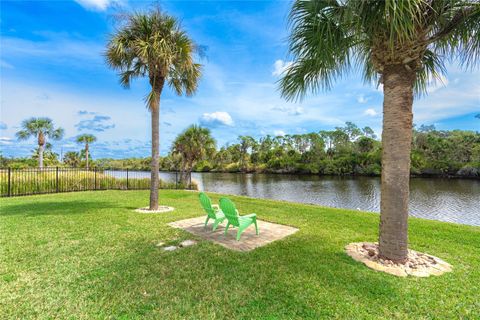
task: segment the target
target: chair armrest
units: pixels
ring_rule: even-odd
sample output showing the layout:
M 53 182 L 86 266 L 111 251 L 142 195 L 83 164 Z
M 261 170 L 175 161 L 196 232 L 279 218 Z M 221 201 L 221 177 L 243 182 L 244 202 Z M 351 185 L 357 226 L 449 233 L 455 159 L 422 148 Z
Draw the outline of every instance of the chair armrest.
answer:
M 257 214 L 254 213 L 250 214 L 242 216 L 243 217 L 249 218 L 256 219 L 256 215 Z

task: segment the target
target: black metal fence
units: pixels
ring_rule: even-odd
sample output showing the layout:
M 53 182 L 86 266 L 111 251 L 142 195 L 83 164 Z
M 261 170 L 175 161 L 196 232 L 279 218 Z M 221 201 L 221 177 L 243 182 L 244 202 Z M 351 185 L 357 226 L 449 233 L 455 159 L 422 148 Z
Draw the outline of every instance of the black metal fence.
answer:
M 8 168 L 0 168 L 0 197 L 6 197 L 39 194 L 81 191 L 104 190 L 146 190 L 150 188 L 150 171 L 144 171 L 112 168 L 106 169 L 91 168 L 93 169 L 62 167 L 46 167 L 44 168 L 28 168 L 24 169 Z M 191 174 L 182 179 L 180 172 L 160 172 L 160 188 L 165 189 L 192 189 L 192 185 Z

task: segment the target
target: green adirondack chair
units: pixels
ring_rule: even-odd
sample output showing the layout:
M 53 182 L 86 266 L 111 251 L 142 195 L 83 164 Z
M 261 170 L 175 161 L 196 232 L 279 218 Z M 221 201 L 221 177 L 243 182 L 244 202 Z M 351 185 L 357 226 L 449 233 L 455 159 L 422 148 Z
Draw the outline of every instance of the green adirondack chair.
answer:
M 234 203 L 230 199 L 226 198 L 221 198 L 219 202 L 221 209 L 228 221 L 226 227 L 225 231 L 225 235 L 227 234 L 228 230 L 231 225 L 238 228 L 236 239 L 239 242 L 241 235 L 251 224 L 255 225 L 256 232 L 257 236 L 259 233 L 257 223 L 256 214 L 254 213 L 244 216 L 240 216 L 237 209 L 236 210 Z
M 212 219 L 214 220 L 213 231 L 215 231 L 220 223 L 222 223 L 226 218 L 224 214 L 217 205 L 212 205 L 210 198 L 203 192 L 200 192 L 199 197 L 202 208 L 204 209 L 207 214 L 207 217 L 205 223 L 205 228 L 207 225 L 209 220 Z

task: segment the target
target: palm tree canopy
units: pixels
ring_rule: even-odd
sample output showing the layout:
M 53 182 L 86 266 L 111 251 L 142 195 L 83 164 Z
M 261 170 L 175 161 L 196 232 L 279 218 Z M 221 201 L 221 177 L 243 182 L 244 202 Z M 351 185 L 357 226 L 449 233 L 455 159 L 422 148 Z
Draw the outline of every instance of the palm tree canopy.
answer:
M 162 12 L 158 8 L 146 13 L 135 13 L 127 16 L 124 22 L 110 39 L 107 45 L 106 58 L 108 64 L 114 69 L 120 71 L 120 81 L 123 86 L 128 88 L 133 78 L 149 76 L 152 89 L 146 100 L 150 108 L 158 93 L 155 89 L 161 89 L 165 80 L 178 96 L 184 94 L 188 96 L 193 95 L 197 88 L 202 66 L 194 61 L 195 53 L 202 54 L 201 47 L 197 46 L 188 36 L 177 19 Z
M 477 65 L 480 51 L 480 3 L 475 0 L 340 0 L 313 0 L 311 1 L 295 1 L 289 18 L 291 31 L 289 50 L 295 61 L 285 72 L 279 84 L 284 97 L 291 100 L 302 98 L 309 90 L 314 93 L 330 88 L 334 80 L 355 67 L 361 66 L 366 81 L 378 80 L 382 82 L 381 76 L 385 66 L 402 64 L 408 69 L 416 72 L 415 88 L 417 92 L 424 92 L 429 79 L 438 79 L 445 71 L 445 63 L 457 59 L 465 69 Z
M 173 143 L 173 147 L 172 148 L 173 154 L 179 154 L 185 159 L 193 161 L 197 161 L 205 157 L 214 153 L 216 149 L 216 144 L 214 139 L 211 135 L 210 130 L 196 125 L 193 125 L 189 127 L 177 137 Z
M 24 120 L 21 125 L 22 130 L 18 131 L 16 135 L 19 140 L 25 140 L 31 137 L 36 137 L 41 134 L 44 136 L 54 140 L 60 140 L 64 134 L 64 130 L 61 128 L 54 129 L 54 125 L 52 120 L 48 118 L 38 118 L 32 117 L 32 118 Z
M 79 143 L 85 144 L 86 143 L 92 143 L 96 141 L 97 139 L 94 135 L 90 134 L 83 134 L 76 137 L 76 142 Z

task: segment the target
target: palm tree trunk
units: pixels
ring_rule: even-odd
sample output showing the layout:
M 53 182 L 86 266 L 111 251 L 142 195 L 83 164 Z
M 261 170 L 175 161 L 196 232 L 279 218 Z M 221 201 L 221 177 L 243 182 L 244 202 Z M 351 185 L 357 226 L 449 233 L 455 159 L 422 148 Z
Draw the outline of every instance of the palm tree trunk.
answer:
M 149 210 L 158 210 L 159 198 L 158 199 L 159 177 L 159 108 L 159 104 L 155 107 L 151 109 L 151 115 L 152 137 L 152 145 L 151 168 L 151 175 L 150 198 L 150 203 Z
M 40 144 L 39 143 L 38 158 L 39 168 L 42 169 L 43 169 L 43 159 L 44 149 L 44 145 Z
M 85 146 L 86 160 L 86 168 L 88 171 L 89 167 L 89 146 L 87 142 Z
M 159 202 L 159 133 L 159 124 L 160 102 L 160 98 L 164 83 L 164 79 L 152 77 L 150 82 L 152 86 L 152 90 L 155 92 L 155 98 L 150 105 L 151 117 L 152 139 L 151 174 L 150 201 L 149 210 L 158 210 Z
M 46 142 L 44 133 L 41 130 L 39 133 L 38 131 L 38 135 L 37 139 L 39 147 L 38 154 L 38 161 L 40 170 L 43 169 L 43 160 L 44 146 Z
M 408 211 L 411 143 L 412 139 L 412 120 L 413 88 L 415 77 L 415 73 L 406 69 L 403 65 L 393 65 L 384 67 L 383 79 L 384 83 L 383 124 L 382 141 L 381 205 L 379 244 L 379 252 L 381 257 L 400 263 L 406 262 L 408 251 Z

